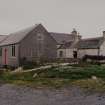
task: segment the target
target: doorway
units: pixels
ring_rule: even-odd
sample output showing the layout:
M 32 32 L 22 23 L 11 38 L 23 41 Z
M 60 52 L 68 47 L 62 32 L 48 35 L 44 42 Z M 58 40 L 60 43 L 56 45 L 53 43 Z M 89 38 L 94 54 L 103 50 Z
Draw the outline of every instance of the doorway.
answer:
M 77 59 L 77 51 L 73 51 L 73 58 Z

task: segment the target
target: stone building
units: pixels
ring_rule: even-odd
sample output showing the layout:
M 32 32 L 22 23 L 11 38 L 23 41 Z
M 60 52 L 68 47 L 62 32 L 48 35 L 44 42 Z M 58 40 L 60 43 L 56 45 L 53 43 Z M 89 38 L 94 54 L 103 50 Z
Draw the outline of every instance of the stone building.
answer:
M 67 36 L 70 36 L 66 39 L 68 40 L 64 42 L 66 43 L 62 43 L 59 47 L 57 51 L 57 58 L 74 58 L 74 54 L 78 53 L 77 52 L 77 48 L 75 48 L 75 46 L 81 39 L 81 37 L 75 29 L 71 32 L 72 33 Z M 59 34 L 59 36 L 60 36 L 60 35 Z
M 78 58 L 81 58 L 85 55 L 100 55 L 105 56 L 105 32 L 104 30 L 103 35 L 102 37 L 91 38 L 85 39 L 80 40 L 77 44 L 76 47 L 78 51 Z
M 78 40 L 76 41 L 70 41 L 62 45 L 58 48 L 58 57 L 61 58 L 75 58 L 74 54 L 75 55 L 77 55 L 77 58 L 82 58 L 86 55 L 94 55 L 98 56 L 102 55 L 100 56 L 105 56 L 105 31 L 103 31 L 103 35 L 102 37 L 88 38 L 84 39 L 78 38 Z

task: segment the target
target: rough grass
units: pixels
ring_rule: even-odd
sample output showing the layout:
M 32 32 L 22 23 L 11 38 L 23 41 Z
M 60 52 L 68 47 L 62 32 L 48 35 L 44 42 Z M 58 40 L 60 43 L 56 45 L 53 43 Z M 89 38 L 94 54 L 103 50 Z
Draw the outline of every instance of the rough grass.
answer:
M 55 67 L 53 67 L 49 69 L 44 70 L 46 71 L 41 70 L 33 71 L 25 73 L 20 73 L 12 74 L 9 72 L 0 73 L 0 80 L 7 83 L 11 83 L 21 85 L 23 85 L 35 87 L 54 87 L 56 88 L 64 86 L 70 85 L 70 84 L 79 86 L 83 88 L 85 88 L 89 90 L 93 90 L 98 91 L 96 90 L 102 91 L 100 90 L 105 91 L 105 68 L 104 66 L 94 65 L 81 66 L 79 65 L 74 65 L 72 66 Z M 92 76 L 96 76 L 97 78 L 97 80 L 95 80 L 91 79 Z M 34 79 L 33 76 L 36 72 L 37 75 Z
M 90 77 L 94 75 L 100 78 L 105 78 L 105 67 L 96 65 L 92 65 L 94 66 L 82 67 L 70 67 L 72 66 L 62 67 L 49 69 L 43 72 L 41 72 L 39 73 L 39 77 L 48 78 L 58 78 L 69 79 L 73 80 L 82 79 L 92 78 Z

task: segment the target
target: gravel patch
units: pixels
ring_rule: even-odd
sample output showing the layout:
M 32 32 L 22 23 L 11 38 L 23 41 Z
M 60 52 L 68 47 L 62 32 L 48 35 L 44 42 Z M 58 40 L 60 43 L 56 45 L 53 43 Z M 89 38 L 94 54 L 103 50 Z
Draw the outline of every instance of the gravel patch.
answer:
M 105 94 L 88 94 L 88 95 L 81 90 L 81 89 L 74 87 L 70 87 L 57 90 L 53 89 L 35 89 L 27 87 L 17 86 L 9 84 L 3 84 L 1 85 L 0 86 L 0 105 L 105 105 Z

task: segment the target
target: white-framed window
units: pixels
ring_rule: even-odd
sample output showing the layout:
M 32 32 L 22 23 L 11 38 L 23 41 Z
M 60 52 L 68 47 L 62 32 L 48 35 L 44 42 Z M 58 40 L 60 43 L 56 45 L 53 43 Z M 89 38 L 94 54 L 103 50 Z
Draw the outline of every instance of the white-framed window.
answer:
M 12 49 L 11 53 L 13 54 L 11 54 L 13 58 L 14 57 L 16 56 L 15 45 L 12 45 L 12 47 L 11 51 Z
M 59 51 L 59 57 L 63 57 L 63 51 Z

